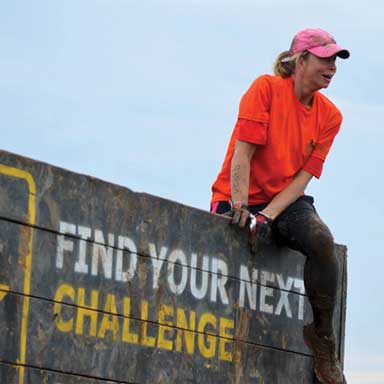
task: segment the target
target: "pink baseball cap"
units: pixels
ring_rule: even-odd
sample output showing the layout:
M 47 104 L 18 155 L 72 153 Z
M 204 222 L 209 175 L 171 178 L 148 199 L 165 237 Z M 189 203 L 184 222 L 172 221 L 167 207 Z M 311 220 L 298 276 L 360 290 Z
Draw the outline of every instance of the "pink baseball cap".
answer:
M 350 55 L 349 51 L 337 45 L 332 35 L 325 31 L 319 28 L 311 29 L 313 28 L 308 28 L 297 32 L 293 39 L 289 52 L 291 56 L 302 52 L 307 51 L 318 57 L 323 58 L 330 57 L 336 55 L 343 59 L 347 59 Z

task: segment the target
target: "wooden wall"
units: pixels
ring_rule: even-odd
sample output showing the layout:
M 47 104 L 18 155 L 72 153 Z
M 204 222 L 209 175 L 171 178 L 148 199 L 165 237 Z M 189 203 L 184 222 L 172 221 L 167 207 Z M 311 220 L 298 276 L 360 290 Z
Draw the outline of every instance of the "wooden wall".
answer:
M 14 384 L 35 383 L 69 384 L 124 383 L 195 383 L 288 384 L 313 383 L 312 358 L 302 339 L 302 326 L 311 320 L 311 311 L 305 295 L 302 276 L 304 257 L 297 252 L 272 245 L 263 249 L 256 257 L 249 253 L 246 233 L 229 225 L 226 218 L 143 193 L 136 193 L 128 189 L 5 152 L 0 150 L 0 383 Z M 339 293 L 335 325 L 337 331 L 339 356 L 343 361 L 346 287 L 346 247 L 338 245 L 336 250 L 343 273 L 343 284 Z

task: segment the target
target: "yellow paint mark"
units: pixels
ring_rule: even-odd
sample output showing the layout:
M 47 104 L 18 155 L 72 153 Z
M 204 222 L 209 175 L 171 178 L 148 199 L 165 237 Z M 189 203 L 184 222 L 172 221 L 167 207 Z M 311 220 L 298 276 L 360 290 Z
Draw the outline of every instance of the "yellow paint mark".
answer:
M 147 322 L 148 318 L 148 301 L 144 300 L 142 300 L 141 305 L 141 320 L 143 320 L 140 330 L 140 337 L 141 343 L 143 346 L 154 347 L 156 342 L 156 338 L 148 335 Z
M 0 301 L 2 301 L 5 297 L 9 291 L 10 289 L 10 287 L 8 285 L 0 284 Z
M 99 338 L 104 338 L 107 331 L 112 332 L 113 340 L 117 341 L 117 337 L 119 332 L 119 328 L 118 317 L 116 316 L 117 312 L 115 295 L 111 294 L 108 294 L 106 300 L 104 308 L 104 313 L 99 330 L 98 335 Z
M 228 319 L 221 317 L 220 320 L 219 330 L 219 334 L 221 337 L 219 343 L 219 359 L 222 360 L 231 362 L 233 358 L 231 350 L 227 350 L 226 346 L 232 344 L 233 334 L 226 331 L 229 329 L 234 329 L 234 321 L 230 319 Z
M 177 328 L 176 347 L 176 351 L 181 352 L 182 350 L 182 336 L 184 333 L 185 346 L 187 353 L 192 355 L 194 353 L 195 345 L 195 338 L 196 332 L 195 334 L 196 324 L 196 315 L 195 311 L 191 310 L 189 315 L 189 323 L 188 325 L 185 310 L 181 308 L 177 308 Z
M 57 289 L 54 298 L 55 303 L 54 304 L 54 313 L 56 317 L 55 323 L 58 330 L 62 332 L 71 332 L 73 328 L 73 324 L 74 320 L 72 318 L 66 321 L 62 318 L 61 311 L 61 303 L 65 295 L 70 298 L 73 303 L 75 299 L 75 291 L 73 287 L 67 284 L 61 284 Z
M 84 333 L 83 326 L 84 328 L 84 317 L 86 316 L 90 318 L 90 323 L 89 336 L 97 336 L 97 331 L 98 311 L 97 313 L 98 305 L 98 296 L 99 294 L 97 290 L 91 290 L 91 304 L 86 306 L 85 301 L 85 288 L 78 288 L 77 301 L 78 308 L 77 311 L 76 326 L 75 333 L 79 335 L 83 335 Z
M 138 343 L 138 334 L 132 333 L 130 330 L 130 323 L 131 319 L 129 318 L 130 314 L 131 302 L 129 297 L 125 297 L 123 301 L 124 320 L 123 321 L 122 341 L 124 342 L 136 344 Z
M 216 345 L 217 341 L 215 336 L 209 334 L 207 335 L 205 334 L 207 325 L 211 325 L 211 328 L 216 329 L 216 325 L 217 319 L 213 314 L 209 313 L 203 313 L 200 318 L 198 326 L 198 333 L 199 331 L 198 339 L 198 343 L 201 355 L 205 358 L 214 358 L 216 350 Z
M 170 316 L 173 316 L 173 307 L 165 304 L 161 304 L 159 308 L 158 315 L 158 319 L 159 325 L 158 332 L 157 347 L 160 348 L 172 351 L 173 349 L 173 341 L 166 338 L 166 334 L 172 332 L 173 330 L 172 326 L 173 324 L 172 320 L 169 319 Z
M 27 330 L 29 311 L 29 306 L 30 302 L 29 300 L 31 280 L 31 273 L 33 248 L 33 226 L 35 225 L 36 209 L 36 203 L 35 199 L 36 191 L 36 187 L 34 179 L 30 173 L 16 168 L 0 164 L 0 174 L 25 180 L 28 185 L 29 194 L 28 199 L 28 224 L 32 226 L 28 243 L 28 247 L 26 257 L 23 294 L 24 294 L 23 302 L 22 315 L 20 341 L 20 353 L 18 361 L 21 365 L 19 368 L 19 384 L 24 384 L 24 377 L 25 369 L 24 367 L 26 360 Z

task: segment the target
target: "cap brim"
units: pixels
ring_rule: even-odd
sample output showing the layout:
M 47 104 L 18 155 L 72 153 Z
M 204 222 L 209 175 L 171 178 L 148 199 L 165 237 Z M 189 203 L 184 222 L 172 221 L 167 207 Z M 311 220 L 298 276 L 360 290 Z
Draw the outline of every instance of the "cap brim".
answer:
M 346 59 L 350 57 L 350 55 L 349 51 L 345 49 L 340 47 L 336 44 L 326 44 L 328 45 L 314 47 L 310 49 L 308 49 L 309 52 L 318 57 L 325 58 L 331 57 L 335 55 L 343 59 Z

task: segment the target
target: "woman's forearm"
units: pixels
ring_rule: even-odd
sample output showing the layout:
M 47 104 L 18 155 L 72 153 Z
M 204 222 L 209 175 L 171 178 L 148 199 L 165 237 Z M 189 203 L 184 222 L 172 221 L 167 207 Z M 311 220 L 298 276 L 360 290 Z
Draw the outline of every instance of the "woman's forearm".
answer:
M 273 219 L 274 219 L 284 210 L 301 196 L 305 190 L 312 176 L 309 172 L 302 170 L 298 172 L 298 173 L 287 187 L 278 194 L 277 194 L 263 211 L 265 213 Z
M 234 158 L 231 165 L 231 196 L 232 202 L 236 204 L 236 203 L 241 202 L 248 204 L 249 177 L 250 168 L 249 163 L 241 159 Z
M 235 149 L 231 164 L 231 196 L 232 202 L 236 205 L 240 205 L 243 203 L 248 204 L 249 185 L 250 171 L 250 163 L 255 149 L 255 145 L 249 143 L 237 141 Z
M 256 148 L 256 145 L 245 142 L 237 141 L 231 164 L 231 198 L 233 203 L 238 206 L 242 204 L 248 204 L 250 169 L 250 165 L 252 157 Z M 285 209 L 299 197 L 303 194 L 312 176 L 308 171 L 300 170 L 289 185 L 272 199 L 272 200 L 263 211 L 265 213 L 273 219 L 275 218 Z

